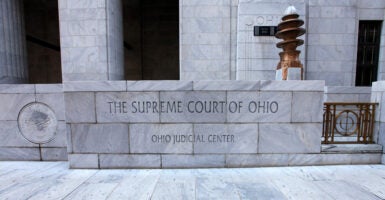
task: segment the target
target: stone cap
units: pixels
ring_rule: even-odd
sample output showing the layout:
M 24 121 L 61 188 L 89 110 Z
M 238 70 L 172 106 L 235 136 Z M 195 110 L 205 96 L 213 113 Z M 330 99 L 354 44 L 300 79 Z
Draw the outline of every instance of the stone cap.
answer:
M 287 81 L 260 80 L 252 81 L 233 80 L 211 81 L 188 81 L 166 80 L 164 81 L 78 81 L 64 82 L 63 87 L 63 92 L 84 92 L 89 91 L 89 92 L 112 91 L 136 91 L 140 92 L 145 91 L 319 91 L 324 92 L 325 81 L 321 80 L 315 80 L 295 81 L 297 80 Z

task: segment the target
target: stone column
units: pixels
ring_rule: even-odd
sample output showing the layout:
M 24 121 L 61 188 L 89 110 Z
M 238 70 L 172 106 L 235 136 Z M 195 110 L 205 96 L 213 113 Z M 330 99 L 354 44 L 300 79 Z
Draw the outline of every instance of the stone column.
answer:
M 371 98 L 371 102 L 375 102 L 379 104 L 378 105 L 376 109 L 376 124 L 375 128 L 374 139 L 375 143 L 385 146 L 385 81 L 380 81 L 376 82 L 373 82 Z M 383 148 L 383 150 L 382 163 L 385 164 L 385 148 Z
M 24 24 L 23 13 L 23 5 L 22 0 L 0 0 L 0 83 L 23 83 L 28 82 L 28 69 L 26 53 L 26 45 Z
M 124 78 L 123 34 L 122 13 L 122 9 L 121 0 L 59 0 L 59 10 L 60 30 L 61 48 L 62 70 L 63 81 L 72 81 L 91 80 L 95 81 L 110 80 L 120 80 Z

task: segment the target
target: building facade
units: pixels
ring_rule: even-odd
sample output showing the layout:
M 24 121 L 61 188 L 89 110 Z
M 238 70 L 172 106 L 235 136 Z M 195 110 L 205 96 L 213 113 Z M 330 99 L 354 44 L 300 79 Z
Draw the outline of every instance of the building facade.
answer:
M 279 61 L 279 49 L 274 46 L 279 41 L 273 36 L 255 36 L 254 29 L 258 27 L 276 26 L 281 20 L 285 8 L 292 4 L 296 7 L 300 16 L 305 22 L 306 34 L 301 38 L 305 40 L 305 45 L 301 46 L 301 60 L 305 65 L 305 80 L 325 80 L 327 86 L 370 86 L 371 82 L 384 79 L 384 23 L 385 2 L 381 0 L 345 0 L 341 1 L 303 0 L 250 1 L 234 0 L 207 1 L 177 0 L 160 2 L 150 0 L 76 1 L 70 0 L 48 1 L 35 0 L 31 1 L 12 1 L 2 0 L 1 29 L 1 83 L 59 83 L 67 81 L 102 80 L 274 80 L 276 66 Z
M 271 129 L 286 132 L 286 126 L 276 129 L 274 122 L 279 127 L 285 122 L 292 132 L 318 132 L 304 137 L 311 137 L 310 147 L 290 149 L 294 161 L 311 160 L 307 164 L 339 164 L 337 158 L 325 154 L 323 160 L 316 160 L 318 155 L 304 155 L 320 153 L 320 136 L 322 128 L 322 105 L 324 101 L 363 102 L 375 101 L 385 105 L 382 97 L 385 90 L 381 80 L 385 80 L 385 0 L 178 0 L 0 0 L 0 100 L 5 103 L 0 104 L 0 160 L 68 160 L 78 168 L 98 168 L 103 162 L 106 166 L 123 153 L 136 163 L 159 162 L 169 162 L 171 167 L 181 159 L 189 160 L 190 156 L 203 166 L 212 159 L 221 166 L 231 161 L 226 154 L 219 157 L 187 155 L 165 155 L 153 156 L 155 149 L 135 150 L 146 155 L 131 155 L 132 151 L 127 145 L 97 145 L 95 141 L 102 143 L 116 137 L 128 142 L 135 141 L 127 130 L 141 132 L 152 131 L 156 132 L 179 131 L 178 127 L 184 127 L 188 132 L 207 129 L 220 130 L 218 123 L 223 123 L 226 131 L 245 130 L 245 135 L 254 137 L 256 143 L 263 133 L 269 143 Z M 153 109 L 151 118 L 112 117 L 105 115 L 113 108 L 125 113 L 124 103 L 107 99 L 149 98 L 156 102 L 160 100 L 162 94 L 169 99 L 178 98 L 183 100 L 191 98 L 214 99 L 218 102 L 234 100 L 255 102 L 251 98 L 266 98 L 266 105 L 272 105 L 273 113 L 278 112 L 278 104 L 290 110 L 284 110 L 285 118 L 238 115 L 228 124 L 228 114 L 201 117 L 195 113 L 193 117 L 184 120 L 183 111 L 172 107 L 169 111 L 178 111 L 177 115 L 165 120 L 167 125 L 163 124 L 160 108 Z M 304 66 L 304 80 L 313 80 L 302 85 L 297 81 L 286 85 L 281 82 L 274 82 L 280 49 L 276 47 L 277 40 L 274 34 L 286 8 L 294 5 L 304 24 L 307 33 L 300 38 L 306 42 L 298 48 L 301 52 L 300 59 Z M 276 159 L 286 158 L 285 148 L 278 148 L 280 156 L 267 142 L 264 150 L 256 149 L 255 144 L 243 138 L 250 148 L 246 148 L 246 153 L 255 153 L 256 158 L 269 162 Z M 376 149 L 375 154 L 363 159 L 360 154 L 342 155 L 345 163 L 377 163 L 384 159 L 382 149 Z M 375 143 L 384 144 L 384 120 L 378 113 Z M 289 139 L 303 145 L 303 135 L 294 133 Z M 298 116 L 290 114 L 300 109 L 313 111 Z M 225 146 L 224 153 L 239 153 L 237 149 Z M 55 127 L 54 135 L 43 135 L 44 130 L 49 130 Z M 36 125 L 36 132 L 30 132 L 30 121 Z M 159 147 L 156 151 L 169 153 L 167 148 Z M 95 139 L 85 139 L 93 133 L 99 136 Z M 265 133 L 253 132 L 265 126 Z M 237 155 L 232 155 L 235 163 L 240 163 Z M 375 81 L 380 81 L 373 89 L 369 86 Z M 215 152 L 217 147 L 208 147 L 209 151 Z M 109 137 L 110 131 L 117 134 Z M 117 91 L 124 94 L 110 94 Z M 31 117 L 36 120 L 22 120 Z M 261 152 L 270 155 L 257 155 Z M 152 122 L 148 128 L 145 124 Z

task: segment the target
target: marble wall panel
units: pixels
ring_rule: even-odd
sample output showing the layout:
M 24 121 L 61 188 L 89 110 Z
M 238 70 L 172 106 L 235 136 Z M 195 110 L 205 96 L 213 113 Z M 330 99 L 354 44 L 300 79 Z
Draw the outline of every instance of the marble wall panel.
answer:
M 192 124 L 130 124 L 129 130 L 130 134 L 130 153 L 166 153 L 185 154 L 189 154 L 193 153 L 193 143 L 189 141 L 184 141 L 176 139 L 183 135 L 189 138 L 189 135 L 193 135 L 193 128 Z
M 226 92 L 213 92 L 195 91 L 193 92 L 160 92 L 160 103 L 165 101 L 165 112 L 160 112 L 160 118 L 161 122 L 191 122 L 195 123 L 225 122 L 226 120 L 227 107 L 226 106 Z M 171 105 L 175 104 L 174 109 L 167 109 L 167 104 Z
M 194 141 L 194 154 L 220 153 L 257 153 L 258 145 L 258 124 L 225 124 L 227 125 L 219 124 L 194 124 L 194 133 L 195 137 L 199 137 L 203 139 Z
M 139 122 L 148 123 L 155 122 L 159 122 L 159 114 L 160 110 L 159 103 L 159 92 L 96 92 L 96 116 L 98 122 Z
M 323 97 L 324 93 L 320 92 L 293 92 L 292 109 L 291 116 L 292 114 L 292 122 L 317 122 L 321 123 L 323 120 Z
M 322 123 L 298 123 L 294 124 L 284 123 L 278 124 L 259 124 L 259 135 L 258 152 L 261 153 L 320 153 L 321 149 L 321 141 Z
M 129 147 L 128 124 L 71 124 L 72 144 L 72 148 L 74 153 L 129 153 Z
M 41 144 L 41 147 L 67 147 L 67 128 L 65 122 L 66 121 L 58 121 L 58 125 L 55 136 L 54 136 L 53 140 L 52 140 L 47 143 Z
M 68 160 L 67 149 L 65 148 L 41 148 L 41 156 L 43 161 L 66 161 Z
M 25 147 L 21 148 L 13 147 L 15 148 L 7 147 L 0 147 L 0 161 L 40 161 L 40 151 L 38 147 Z
M 225 165 L 225 156 L 216 154 L 217 155 L 162 155 L 162 167 L 165 168 L 211 168 L 224 167 Z
M 68 123 L 75 123 L 88 122 L 95 123 L 96 121 L 95 106 L 95 94 L 91 92 L 75 92 L 73 93 L 65 93 L 64 96 L 65 105 L 66 113 L 65 111 L 66 121 Z
M 107 154 L 101 154 L 100 157 L 100 167 L 101 169 L 110 168 L 142 168 L 140 169 L 147 168 L 160 168 L 161 166 L 161 156 L 159 155 L 146 154 L 142 155 L 129 155 Z
M 287 166 L 289 161 L 289 154 L 234 154 L 230 155 L 226 155 L 226 166 L 229 167 L 258 167 L 279 166 Z
M 0 147 L 38 147 L 38 144 L 30 143 L 27 139 L 23 137 L 19 130 L 17 121 L 0 121 Z
M 68 154 L 69 167 L 71 168 L 84 169 L 98 169 L 99 167 L 98 155 L 96 154 Z
M 255 122 L 253 123 L 262 122 L 291 122 L 292 102 L 292 92 L 228 92 L 227 99 L 229 106 L 229 111 L 227 114 L 228 122 Z
M 35 100 L 35 95 L 33 94 L 0 94 L 0 98 L 4 103 L 0 103 L 0 120 L 17 120 L 19 112 L 23 107 L 29 103 L 34 102 Z
M 64 94 L 62 93 L 45 93 L 43 94 L 36 94 L 36 101 L 39 102 L 43 103 L 50 107 L 54 112 L 56 116 L 57 120 L 65 120 L 65 111 Z

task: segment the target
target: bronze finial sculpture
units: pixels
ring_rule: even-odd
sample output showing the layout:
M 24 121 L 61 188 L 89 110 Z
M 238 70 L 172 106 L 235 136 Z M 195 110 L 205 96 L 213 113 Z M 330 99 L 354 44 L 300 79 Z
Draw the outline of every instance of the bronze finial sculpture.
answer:
M 290 6 L 286 9 L 285 14 L 282 18 L 282 22 L 278 24 L 278 31 L 275 36 L 276 38 L 283 39 L 283 41 L 279 42 L 276 46 L 284 51 L 279 53 L 280 61 L 277 66 L 276 80 L 303 80 L 303 66 L 300 61 L 299 58 L 300 51 L 295 49 L 305 42 L 301 39 L 296 38 L 306 33 L 306 29 L 299 27 L 305 24 L 303 20 L 299 19 L 299 15 L 298 15 L 294 6 Z

